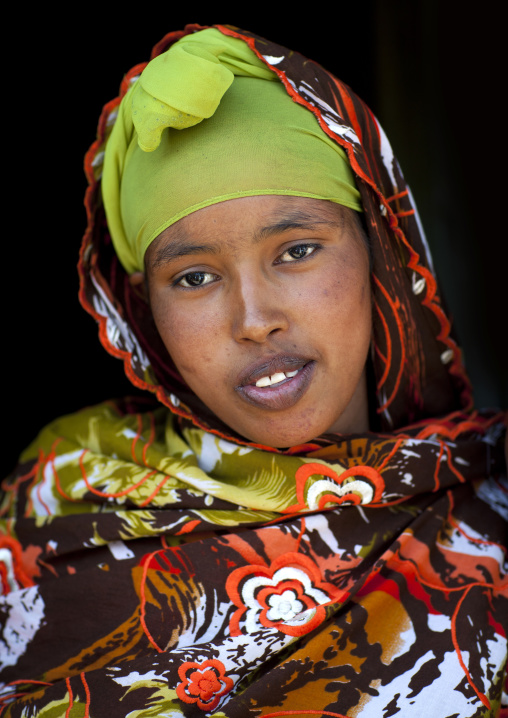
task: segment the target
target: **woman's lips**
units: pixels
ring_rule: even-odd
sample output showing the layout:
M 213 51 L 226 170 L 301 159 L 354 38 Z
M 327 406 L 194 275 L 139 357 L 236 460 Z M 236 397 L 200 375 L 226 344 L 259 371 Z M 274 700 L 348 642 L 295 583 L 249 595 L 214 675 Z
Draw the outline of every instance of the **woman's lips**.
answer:
M 290 408 L 295 405 L 307 390 L 312 380 L 316 363 L 312 360 L 308 361 L 294 358 L 286 358 L 282 361 L 276 359 L 252 372 L 249 377 L 251 382 L 241 384 L 235 388 L 238 394 L 250 404 L 267 409 L 278 410 Z M 256 386 L 256 382 L 263 377 L 270 376 L 283 372 L 293 372 L 297 370 L 296 375 L 285 379 L 273 385 L 262 387 Z

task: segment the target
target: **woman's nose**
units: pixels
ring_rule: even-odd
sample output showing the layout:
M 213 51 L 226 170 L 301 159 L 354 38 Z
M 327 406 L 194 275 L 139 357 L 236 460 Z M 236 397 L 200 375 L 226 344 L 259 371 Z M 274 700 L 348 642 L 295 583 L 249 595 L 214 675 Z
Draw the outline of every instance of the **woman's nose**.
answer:
M 279 331 L 285 331 L 289 326 L 287 307 L 280 292 L 268 281 L 264 282 L 258 278 L 250 277 L 240 283 L 233 294 L 232 301 L 232 321 L 233 335 L 236 341 L 252 341 L 258 343 L 262 343 L 271 335 Z

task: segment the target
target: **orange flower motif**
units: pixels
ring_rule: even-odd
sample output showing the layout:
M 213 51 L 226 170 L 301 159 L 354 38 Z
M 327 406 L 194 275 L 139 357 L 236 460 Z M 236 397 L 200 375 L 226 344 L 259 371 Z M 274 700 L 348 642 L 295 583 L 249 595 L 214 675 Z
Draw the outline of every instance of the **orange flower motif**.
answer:
M 309 510 L 321 510 L 333 504 L 341 505 L 350 504 L 355 505 L 375 503 L 380 502 L 385 486 L 382 477 L 374 467 L 365 465 L 351 467 L 339 474 L 329 466 L 319 463 L 306 463 L 299 468 L 295 475 L 296 483 L 297 503 L 286 508 L 283 513 L 292 513 Z M 313 482 L 309 481 L 313 475 L 324 477 Z
M 331 584 L 323 582 L 318 566 L 308 557 L 297 553 L 287 553 L 275 560 L 270 566 L 250 565 L 238 568 L 230 574 L 226 583 L 226 589 L 230 598 L 237 608 L 230 621 L 229 627 L 232 636 L 255 632 L 263 626 L 267 628 L 276 628 L 286 634 L 296 636 L 303 635 L 313 630 L 327 617 L 324 605 L 332 601 L 344 601 L 348 595 Z
M 186 703 L 196 703 L 198 708 L 204 711 L 213 710 L 218 705 L 220 698 L 228 693 L 234 685 L 232 679 L 225 675 L 225 668 L 221 660 L 211 659 L 200 663 L 188 661 L 179 666 L 178 673 L 181 681 L 176 688 L 176 692 L 179 699 Z

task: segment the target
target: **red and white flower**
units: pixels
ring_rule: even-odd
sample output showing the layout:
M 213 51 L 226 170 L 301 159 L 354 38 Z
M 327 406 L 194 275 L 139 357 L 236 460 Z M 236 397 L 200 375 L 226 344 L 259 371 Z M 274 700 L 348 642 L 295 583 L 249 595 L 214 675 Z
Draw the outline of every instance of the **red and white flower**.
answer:
M 230 621 L 230 631 L 232 636 L 257 631 L 260 627 L 275 628 L 288 635 L 302 635 L 312 630 L 323 621 L 326 615 L 324 605 L 345 595 L 331 584 L 323 582 L 319 569 L 309 557 L 295 553 L 280 556 L 269 567 L 260 565 L 249 565 L 237 569 L 229 576 L 226 586 L 227 591 L 233 603 L 238 607 Z
M 385 487 L 383 479 L 377 470 L 371 466 L 354 466 L 344 470 L 340 474 L 329 466 L 318 463 L 306 463 L 297 470 L 295 475 L 297 502 L 285 509 L 284 513 L 292 513 L 309 510 L 321 510 L 334 505 L 363 505 L 380 502 Z M 320 479 L 312 478 L 320 475 Z
M 176 692 L 179 699 L 188 704 L 195 703 L 200 710 L 209 711 L 216 708 L 221 698 L 229 692 L 234 685 L 232 679 L 225 675 L 225 666 L 220 660 L 210 659 L 200 663 L 188 661 L 179 666 L 178 673 L 181 681 L 176 687 Z

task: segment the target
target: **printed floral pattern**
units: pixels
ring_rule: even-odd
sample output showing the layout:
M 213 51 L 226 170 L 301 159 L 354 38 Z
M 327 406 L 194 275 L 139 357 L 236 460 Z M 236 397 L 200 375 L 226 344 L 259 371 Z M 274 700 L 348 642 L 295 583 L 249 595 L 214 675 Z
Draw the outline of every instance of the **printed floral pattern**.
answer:
M 18 469 L 2 485 L 6 498 L 0 510 L 1 579 L 6 595 L 0 597 L 0 711 L 2 718 L 49 714 L 99 716 L 107 710 L 108 718 L 212 715 L 228 718 L 290 715 L 305 705 L 321 715 L 476 717 L 501 716 L 506 672 L 508 617 L 508 584 L 505 569 L 507 490 L 502 450 L 503 416 L 472 410 L 470 389 L 440 296 L 412 199 L 387 139 L 372 113 L 349 88 L 310 60 L 250 34 L 223 27 L 220 32 L 240 37 L 272 64 L 288 91 L 348 153 L 364 206 L 373 257 L 373 366 L 381 431 L 357 436 L 327 436 L 281 453 L 268 447 L 248 446 L 212 418 L 177 375 L 151 322 L 144 322 L 146 304 L 119 267 L 106 230 L 100 193 L 100 160 L 120 99 L 107 104 L 99 123 L 98 138 L 86 156 L 88 225 L 80 259 L 81 302 L 99 323 L 99 335 L 106 349 L 122 360 L 133 384 L 155 391 L 159 403 L 129 398 L 91 407 L 51 423 L 22 455 Z M 200 28 L 191 26 L 166 36 L 153 52 L 157 55 L 183 34 Z M 121 88 L 124 95 L 145 64 L 126 73 Z
M 197 707 L 204 711 L 209 711 L 216 708 L 221 698 L 229 692 L 233 686 L 233 681 L 226 675 L 223 663 L 214 659 L 201 662 L 184 662 L 177 671 L 181 681 L 176 688 L 176 692 L 179 698 L 186 703 L 196 703 Z
M 370 466 L 354 466 L 337 473 L 342 467 L 333 467 L 319 463 L 307 463 L 299 468 L 295 476 L 298 502 L 286 510 L 289 513 L 294 511 L 323 509 L 331 505 L 355 505 L 375 503 L 381 499 L 384 487 L 384 482 L 378 471 Z M 310 480 L 313 475 L 325 477 L 314 481 Z
M 287 554 L 272 563 L 269 567 L 250 565 L 235 570 L 228 579 L 226 588 L 231 599 L 238 608 L 233 615 L 230 622 L 231 635 L 237 635 L 242 632 L 253 633 L 263 626 L 267 628 L 276 628 L 286 634 L 296 636 L 308 633 L 321 623 L 326 615 L 324 605 L 339 598 L 340 593 L 334 586 L 323 583 L 318 567 L 308 558 L 299 554 Z

